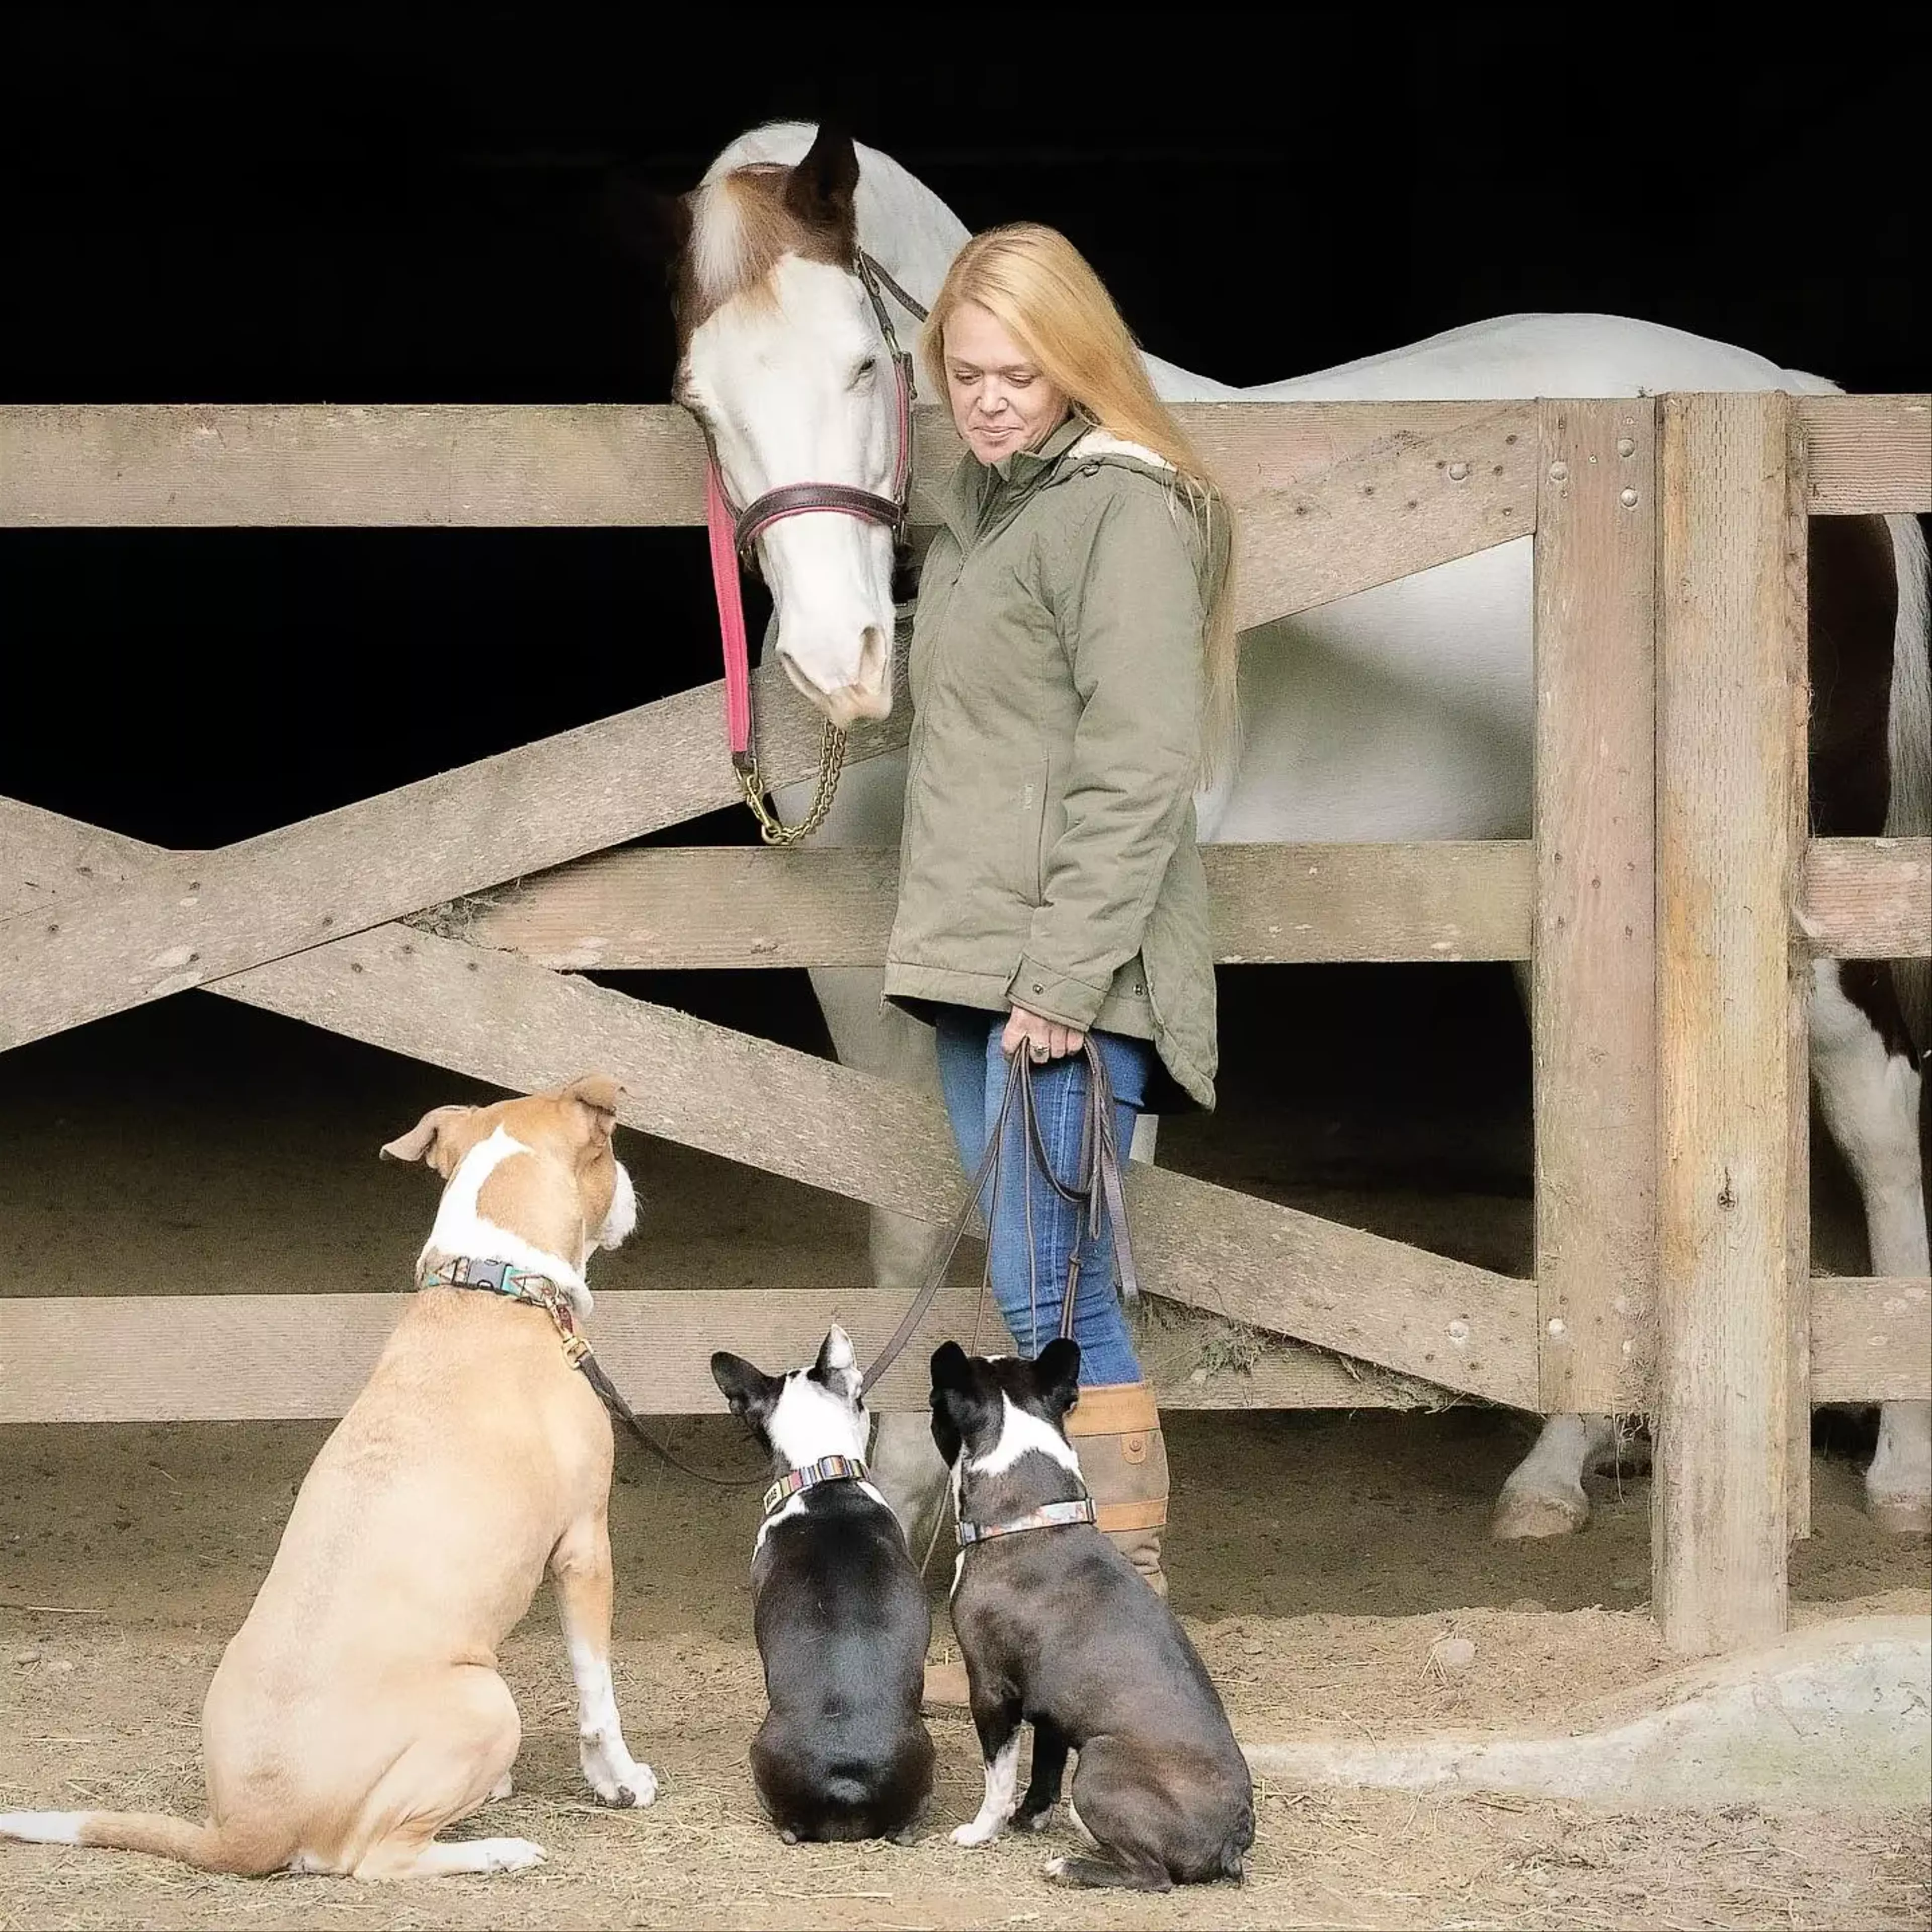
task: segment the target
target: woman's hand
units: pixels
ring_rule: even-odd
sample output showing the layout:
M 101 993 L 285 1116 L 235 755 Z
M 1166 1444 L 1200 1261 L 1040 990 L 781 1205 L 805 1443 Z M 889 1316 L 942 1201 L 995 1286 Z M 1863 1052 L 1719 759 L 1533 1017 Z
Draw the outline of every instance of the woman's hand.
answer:
M 1081 1052 L 1086 1037 L 1080 1030 L 1044 1017 L 1016 1004 L 1013 1006 L 1002 1039 L 1002 1051 L 1009 1058 L 1024 1047 L 1032 1061 L 1037 1064 Z

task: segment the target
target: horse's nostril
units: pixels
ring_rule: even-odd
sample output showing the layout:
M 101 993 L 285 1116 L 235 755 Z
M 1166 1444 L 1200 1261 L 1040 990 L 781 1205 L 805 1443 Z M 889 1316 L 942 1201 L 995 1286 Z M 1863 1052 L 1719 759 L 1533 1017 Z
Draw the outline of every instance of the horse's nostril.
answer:
M 880 626 L 869 624 L 862 632 L 859 673 L 856 682 L 868 689 L 875 688 L 883 679 L 886 667 L 886 636 Z

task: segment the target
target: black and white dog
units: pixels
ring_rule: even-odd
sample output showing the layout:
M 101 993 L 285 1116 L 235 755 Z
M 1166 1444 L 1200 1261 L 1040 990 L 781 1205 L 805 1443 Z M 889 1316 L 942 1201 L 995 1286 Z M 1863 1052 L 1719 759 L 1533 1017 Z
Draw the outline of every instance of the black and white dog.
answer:
M 1069 1808 L 1072 1823 L 1100 1856 L 1052 1859 L 1046 1875 L 1075 1884 L 1166 1892 L 1174 1884 L 1240 1878 L 1254 1833 L 1252 1782 L 1206 1668 L 1172 1612 L 1099 1529 L 1061 1420 L 1077 1402 L 1079 1348 L 1072 1340 L 1054 1340 L 1035 1360 L 972 1358 L 949 1342 L 932 1358 L 932 1435 L 952 1468 L 961 1546 L 952 1592 L 952 1618 L 967 1666 L 971 1710 L 985 1760 L 986 1794 L 978 1816 L 951 1834 L 962 1846 L 987 1844 L 1012 1819 L 1026 1828 L 1042 1829 L 1058 1798 L 1069 1750 L 1078 1753 Z M 1034 1724 L 1032 1782 L 1015 1809 L 1022 1721 Z
M 787 1842 L 895 1838 L 907 1843 L 932 1792 L 935 1751 L 920 1712 L 931 1612 L 896 1517 L 865 1474 L 869 1424 L 850 1339 L 835 1325 L 810 1368 L 774 1378 L 727 1352 L 712 1355 L 711 1372 L 732 1408 L 772 1456 L 778 1477 L 766 1492 L 752 1564 L 755 1630 L 770 1708 L 751 1747 L 750 1764 L 760 1803 Z

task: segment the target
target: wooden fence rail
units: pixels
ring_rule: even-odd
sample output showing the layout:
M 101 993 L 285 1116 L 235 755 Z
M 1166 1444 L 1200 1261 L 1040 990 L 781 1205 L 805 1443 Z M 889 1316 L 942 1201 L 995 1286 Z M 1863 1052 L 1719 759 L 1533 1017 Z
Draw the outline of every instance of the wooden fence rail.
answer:
M 423 914 L 430 930 L 523 956 L 560 971 L 881 966 L 896 901 L 898 854 L 890 848 L 817 848 L 776 852 L 745 848 L 646 847 L 607 852 Z M 1534 850 L 1528 840 L 1401 844 L 1215 845 L 1203 848 L 1211 896 L 1215 956 L 1220 964 L 1525 960 L 1531 958 Z M 1813 840 L 1808 854 L 1800 938 L 1820 957 L 1932 957 L 1932 838 Z
M 0 406 L 0 526 L 512 526 L 695 525 L 703 521 L 703 445 L 685 412 L 664 405 L 64 405 Z M 1180 405 L 1176 413 L 1240 508 L 1279 498 L 1295 524 L 1334 525 L 1342 505 L 1357 500 L 1378 515 L 1349 521 L 1349 542 L 1392 507 L 1396 524 L 1436 514 L 1396 490 L 1412 477 L 1456 508 L 1450 554 L 1530 531 L 1536 500 L 1538 406 L 1533 403 L 1235 403 Z M 1792 399 L 1810 448 L 1808 511 L 1816 515 L 1924 510 L 1932 501 L 1932 410 L 1923 395 L 1820 395 Z M 936 521 L 935 492 L 960 452 L 944 411 L 917 412 L 914 520 Z
M 1143 1270 L 1173 1308 L 1156 1373 L 1178 1404 L 1405 1402 L 1432 1388 L 1534 1408 L 1659 1407 L 1656 1600 L 1670 1640 L 1692 1648 L 1776 1628 L 1783 1621 L 1783 1537 L 1806 1522 L 1804 1418 L 1814 1399 L 1903 1400 L 1932 1394 L 1927 1282 L 1810 1280 L 1804 1214 L 1806 962 L 1932 954 L 1932 838 L 1807 841 L 1803 816 L 1804 517 L 1932 510 L 1932 406 L 1926 398 L 1759 395 L 1533 402 L 1193 405 L 1180 412 L 1243 521 L 1238 620 L 1249 628 L 1513 541 L 1534 537 L 1538 689 L 1534 838 L 1474 844 L 1211 848 L 1216 954 L 1222 961 L 1529 959 L 1534 964 L 1537 1278 L 1518 1281 L 1157 1168 L 1132 1175 Z M 931 1222 L 952 1210 L 958 1167 L 938 1111 L 926 1097 L 570 976 L 586 969 L 877 964 L 890 920 L 890 854 L 616 848 L 734 800 L 712 685 L 212 853 L 170 853 L 0 798 L 0 1048 L 195 987 L 522 1090 L 602 1063 L 626 1081 L 628 1124 Z M 688 526 L 702 520 L 701 445 L 682 412 L 666 408 L 0 407 L 0 526 Z M 387 1297 L 196 1297 L 8 1300 L 0 1419 L 337 1413 L 396 1314 Z M 704 1353 L 754 1329 L 802 1348 L 836 1302 L 864 1344 L 896 1316 L 870 1291 L 604 1297 L 599 1346 L 634 1394 L 663 1408 L 712 1406 Z M 810 773 L 818 721 L 761 673 L 764 766 L 779 785 Z M 1276 1335 L 1244 1375 L 1189 1366 L 1204 1326 L 1231 1319 Z M 926 524 L 958 446 L 937 413 L 921 412 L 913 519 Z M 904 711 L 852 740 L 853 760 L 903 746 Z M 913 1357 L 886 1402 L 918 1394 Z M 955 1297 L 934 1328 L 971 1318 Z
M 359 1389 L 404 1305 L 398 1295 L 373 1294 L 193 1294 L 11 1299 L 3 1303 L 7 1357 L 34 1372 L 0 1376 L 0 1422 L 220 1420 L 338 1417 Z M 713 1348 L 752 1349 L 774 1364 L 808 1358 L 834 1318 L 844 1323 L 863 1356 L 891 1334 L 904 1310 L 897 1300 L 856 1286 L 848 1290 L 599 1291 L 593 1322 L 599 1354 L 634 1406 L 657 1414 L 716 1414 L 719 1401 L 707 1366 Z M 1240 1368 L 1214 1366 L 1224 1326 L 1202 1312 L 1184 1310 L 1162 1316 L 1140 1346 L 1163 1406 L 1177 1408 L 1360 1408 L 1440 1403 L 1442 1390 L 1288 1342 L 1244 1348 Z M 1932 1354 L 1932 1319 L 1924 1282 L 1822 1277 L 1812 1284 L 1814 1394 L 1821 1402 L 1910 1396 L 1920 1385 L 1912 1365 Z M 882 1410 L 926 1406 L 925 1363 L 939 1340 L 996 1333 L 997 1314 L 982 1312 L 972 1289 L 947 1289 L 873 1400 Z

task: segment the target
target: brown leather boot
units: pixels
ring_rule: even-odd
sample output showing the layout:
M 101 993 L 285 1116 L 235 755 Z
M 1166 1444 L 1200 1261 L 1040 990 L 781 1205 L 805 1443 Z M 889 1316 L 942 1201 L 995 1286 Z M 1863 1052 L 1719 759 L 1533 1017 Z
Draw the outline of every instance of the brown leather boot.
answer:
M 1168 1588 L 1160 1558 L 1169 1490 L 1168 1466 L 1158 1410 L 1150 1384 L 1141 1383 L 1082 1388 L 1077 1405 L 1065 1420 L 1066 1432 L 1079 1458 L 1082 1474 L 1096 1506 L 1096 1523 L 1158 1594 L 1165 1598 Z

